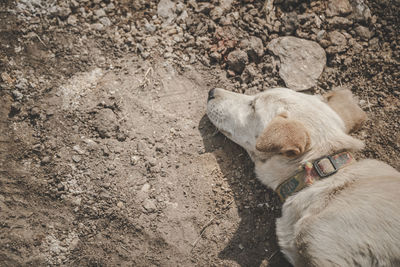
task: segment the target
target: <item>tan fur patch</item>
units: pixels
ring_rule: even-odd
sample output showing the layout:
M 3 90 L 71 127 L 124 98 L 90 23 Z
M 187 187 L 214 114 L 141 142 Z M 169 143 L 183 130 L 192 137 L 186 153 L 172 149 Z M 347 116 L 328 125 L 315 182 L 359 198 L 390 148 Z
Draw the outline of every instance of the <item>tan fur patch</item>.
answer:
M 286 156 L 291 158 L 296 157 L 304 153 L 308 148 L 310 144 L 310 137 L 308 132 L 304 125 L 300 122 L 296 120 L 288 119 L 287 115 L 283 114 L 274 118 L 266 128 L 261 135 L 257 140 L 256 149 L 263 152 L 275 152 L 280 153 Z
M 366 114 L 357 104 L 350 90 L 341 88 L 339 88 L 329 93 L 324 96 L 327 100 L 329 105 L 342 119 L 345 123 L 347 133 L 348 132 L 355 131 L 359 129 L 367 118 Z

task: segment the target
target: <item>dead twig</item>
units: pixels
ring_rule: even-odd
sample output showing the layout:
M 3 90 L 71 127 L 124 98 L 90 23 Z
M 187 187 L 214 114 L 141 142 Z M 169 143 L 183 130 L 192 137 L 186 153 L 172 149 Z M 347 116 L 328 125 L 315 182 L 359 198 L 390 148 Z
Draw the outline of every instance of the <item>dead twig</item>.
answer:
M 130 252 L 128 249 L 121 245 L 120 244 L 121 248 L 123 248 L 125 251 Z
M 198 237 L 192 245 L 192 247 L 191 251 L 193 251 L 193 250 L 202 237 L 205 231 L 214 221 L 217 217 L 222 215 L 223 214 L 219 214 L 214 216 L 202 227 L 202 228 Z M 233 200 L 227 204 L 227 205 L 221 210 L 226 211 L 233 202 Z
M 215 217 L 211 218 L 211 221 L 210 219 L 208 223 L 207 221 L 207 224 L 203 226 L 202 230 L 200 231 L 200 235 L 198 237 L 192 245 L 192 249 L 190 250 L 193 250 L 202 237 L 203 234 L 207 227 L 211 225 L 214 220 L 215 220 L 217 216 L 213 216 Z
M 47 46 L 36 32 L 33 32 L 40 42 L 47 48 Z
M 150 82 L 150 78 L 149 80 L 148 76 L 151 71 L 151 76 L 152 76 L 154 71 L 152 67 L 148 68 L 148 69 L 145 74 L 144 77 L 139 86 L 142 88 L 146 87 Z
M 372 112 L 371 107 L 370 100 L 369 102 L 368 91 L 366 97 L 367 98 L 368 108 L 370 112 Z
M 363 91 L 366 93 L 364 93 L 366 97 L 367 102 L 369 111 L 372 112 L 370 100 L 369 102 L 369 94 L 370 90 L 366 83 L 364 77 L 361 82 L 362 82 L 363 87 L 367 89 L 368 90 Z
M 267 259 L 269 263 L 269 261 L 280 251 L 276 250 L 273 254 L 272 252 L 272 255 Z

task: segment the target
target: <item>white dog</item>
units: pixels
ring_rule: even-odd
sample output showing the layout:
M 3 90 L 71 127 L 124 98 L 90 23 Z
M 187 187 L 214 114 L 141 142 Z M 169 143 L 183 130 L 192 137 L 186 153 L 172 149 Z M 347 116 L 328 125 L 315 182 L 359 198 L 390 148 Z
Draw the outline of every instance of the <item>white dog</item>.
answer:
M 350 152 L 362 149 L 364 145 L 362 141 L 351 137 L 348 133 L 360 127 L 367 115 L 358 107 L 349 90 L 336 90 L 323 97 L 309 95 L 282 88 L 274 88 L 254 96 L 248 96 L 234 93 L 221 89 L 214 89 L 209 92 L 207 111 L 208 116 L 215 126 L 225 135 L 246 150 L 255 164 L 255 169 L 258 179 L 277 192 L 284 203 L 282 209 L 282 217 L 277 220 L 277 237 L 282 251 L 289 261 L 296 266 L 400 266 L 400 173 L 385 163 L 375 160 L 355 160 Z

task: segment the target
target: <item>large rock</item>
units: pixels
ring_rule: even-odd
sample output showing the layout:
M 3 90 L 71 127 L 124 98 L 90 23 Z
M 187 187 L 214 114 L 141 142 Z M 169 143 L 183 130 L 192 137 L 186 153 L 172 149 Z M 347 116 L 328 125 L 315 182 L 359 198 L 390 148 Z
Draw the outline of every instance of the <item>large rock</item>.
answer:
M 316 85 L 317 80 L 321 74 L 326 64 L 326 55 L 324 49 L 316 42 L 289 36 L 290 37 L 282 37 L 274 39 L 268 44 L 267 48 L 280 59 L 280 69 L 279 71 L 280 77 L 284 80 L 287 87 L 297 91 L 300 91 L 308 89 Z

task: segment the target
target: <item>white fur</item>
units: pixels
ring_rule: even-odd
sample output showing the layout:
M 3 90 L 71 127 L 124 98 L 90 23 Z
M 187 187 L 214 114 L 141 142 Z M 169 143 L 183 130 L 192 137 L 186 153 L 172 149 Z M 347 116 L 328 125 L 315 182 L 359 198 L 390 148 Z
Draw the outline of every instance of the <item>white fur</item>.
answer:
M 362 160 L 343 169 L 331 177 L 317 182 L 313 185 L 288 198 L 282 208 L 282 217 L 277 220 L 277 235 L 281 249 L 293 266 L 400 266 L 400 173 L 380 161 Z M 345 124 L 341 117 L 318 96 L 307 95 L 283 88 L 275 88 L 254 96 L 240 95 L 217 88 L 214 93 L 215 98 L 208 102 L 207 113 L 211 121 L 230 139 L 245 148 L 254 162 L 256 175 L 263 183 L 275 190 L 279 184 L 292 175 L 301 164 L 342 150 L 355 151 L 363 148 L 363 142 L 347 135 Z M 307 152 L 295 160 L 276 153 L 264 153 L 256 150 L 256 140 L 273 118 L 284 112 L 292 119 L 300 121 L 309 131 L 311 144 Z

